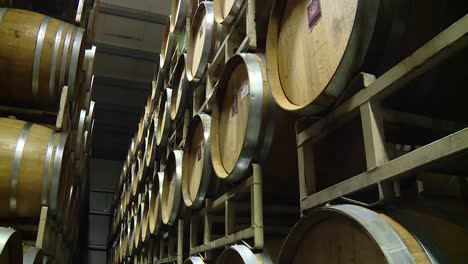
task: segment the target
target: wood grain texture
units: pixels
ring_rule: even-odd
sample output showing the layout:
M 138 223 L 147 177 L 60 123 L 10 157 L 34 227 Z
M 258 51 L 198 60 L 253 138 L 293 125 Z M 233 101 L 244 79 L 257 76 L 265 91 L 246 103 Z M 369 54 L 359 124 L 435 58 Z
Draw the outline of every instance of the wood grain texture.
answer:
M 187 51 L 186 72 L 188 80 L 192 82 L 195 78 L 200 79 L 208 64 L 212 59 L 216 52 L 220 44 L 222 37 L 222 26 L 216 23 L 214 19 L 213 8 L 212 2 L 203 1 L 199 5 L 193 18 L 188 39 Z
M 83 51 L 83 43 L 79 43 L 80 52 L 73 59 L 78 62 L 78 66 L 75 72 L 71 72 L 70 63 L 72 59 L 73 44 L 78 28 L 64 22 L 62 34 L 57 34 L 62 23 L 61 21 L 51 18 L 47 24 L 47 28 L 45 32 L 43 44 L 38 65 L 38 97 L 37 101 L 34 100 L 32 87 L 33 77 L 33 66 L 38 35 L 40 26 L 45 16 L 40 14 L 24 10 L 13 9 L 9 9 L 3 17 L 0 28 L 0 85 L 5 88 L 0 90 L 0 99 L 2 103 L 9 104 L 20 105 L 24 107 L 38 107 L 42 109 L 57 109 L 61 90 L 64 85 L 70 85 L 67 78 L 71 74 L 75 74 L 77 77 L 73 87 L 79 83 Z M 65 47 L 65 41 L 67 33 L 70 29 L 73 31 L 70 43 Z M 64 75 L 63 82 L 60 84 L 60 75 L 62 64 L 66 64 L 64 70 Z M 68 49 L 65 60 L 62 60 L 64 48 Z M 53 62 L 54 51 L 56 51 L 56 60 L 55 65 Z M 51 74 L 52 67 L 55 66 L 54 74 Z M 50 82 L 54 84 L 50 92 Z M 60 43 L 55 42 L 60 38 Z M 53 76 L 53 80 L 49 80 Z
M 415 50 L 438 34 L 443 29 L 461 17 L 460 10 L 464 10 L 465 14 L 468 9 L 467 1 L 453 1 L 449 2 L 437 0 L 425 1 L 416 0 L 410 1 L 366 1 L 348 0 L 330 1 L 308 0 L 279 0 L 275 2 L 269 24 L 266 49 L 269 78 L 273 95 L 281 107 L 290 111 L 295 111 L 305 115 L 316 114 L 327 111 L 335 103 L 337 98 L 350 82 L 360 71 L 374 74 L 378 76 L 403 59 L 412 54 Z
M 250 96 L 246 96 L 242 99 L 241 92 L 242 88 L 249 89 L 249 82 L 246 68 L 244 64 L 240 64 L 232 71 L 230 79 L 226 88 L 226 93 L 222 103 L 221 113 L 219 123 L 219 133 L 221 161 L 226 171 L 232 171 L 238 159 L 243 146 L 246 133 L 247 123 L 249 117 L 250 103 Z
M 297 201 L 297 154 L 294 145 L 295 136 L 294 127 L 295 117 L 277 107 L 270 94 L 264 63 L 261 56 L 253 54 L 235 55 L 226 65 L 220 79 L 212 115 L 211 136 L 211 154 L 213 164 L 217 177 L 229 179 L 234 174 L 247 174 L 248 168 L 241 173 L 240 165 L 248 160 L 252 163 L 257 163 L 261 165 L 264 178 L 263 191 L 268 194 L 263 198 L 269 202 L 280 197 L 276 195 L 281 187 L 283 201 Z M 258 131 L 253 131 L 254 124 L 258 126 Z
M 211 161 L 205 159 L 204 147 L 208 143 L 206 142 L 203 134 L 210 131 L 205 131 L 203 124 L 199 118 L 195 118 L 190 122 L 194 122 L 190 126 L 187 137 L 189 138 L 186 143 L 184 154 L 183 165 L 182 186 L 185 204 L 189 207 L 193 205 L 199 194 L 201 182 L 203 177 L 202 172 L 207 165 L 206 163 Z
M 41 190 L 44 166 L 49 140 L 53 132 L 51 129 L 33 124 L 26 138 L 23 152 L 21 157 L 19 170 L 16 196 L 17 202 L 17 209 L 16 216 L 21 217 L 39 217 L 42 206 L 41 201 L 42 201 Z M 0 118 L 0 185 L 0 218 L 16 217 L 9 213 L 10 189 L 10 180 L 12 173 L 14 155 L 18 139 L 25 122 L 8 118 Z M 64 204 L 67 175 L 67 160 L 69 156 L 69 141 L 67 141 L 63 157 L 58 157 L 62 162 L 62 168 L 60 173 L 59 186 L 58 209 L 61 210 Z M 50 203 L 50 193 L 52 189 L 51 184 L 57 147 L 59 143 L 59 136 L 58 134 L 53 142 L 52 154 L 48 166 L 47 184 L 46 189 L 47 196 L 46 202 Z
M 305 233 L 304 238 L 299 245 L 295 254 L 291 259 L 291 263 L 297 264 L 310 263 L 386 263 L 385 257 L 378 246 L 366 232 L 352 221 L 343 217 L 331 217 L 319 223 Z

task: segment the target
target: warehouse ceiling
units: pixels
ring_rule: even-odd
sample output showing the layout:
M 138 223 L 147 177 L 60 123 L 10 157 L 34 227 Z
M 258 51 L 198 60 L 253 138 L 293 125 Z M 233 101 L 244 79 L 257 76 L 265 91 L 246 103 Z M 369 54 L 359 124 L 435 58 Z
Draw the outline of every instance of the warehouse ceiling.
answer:
M 93 151 L 93 158 L 123 160 L 127 152 L 131 139 L 136 131 L 139 119 L 146 103 L 146 98 L 150 92 L 152 78 L 155 67 L 159 62 L 159 56 L 162 33 L 170 11 L 171 1 L 163 0 L 100 0 L 96 24 L 95 45 L 97 49 L 94 72 L 94 93 L 93 97 L 96 102 L 96 118 L 94 130 Z

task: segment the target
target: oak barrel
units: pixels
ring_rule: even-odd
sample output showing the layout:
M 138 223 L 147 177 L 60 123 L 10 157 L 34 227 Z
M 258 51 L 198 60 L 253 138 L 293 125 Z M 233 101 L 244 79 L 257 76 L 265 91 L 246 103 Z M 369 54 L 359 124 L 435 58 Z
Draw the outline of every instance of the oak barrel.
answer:
M 57 214 L 62 221 L 62 230 L 65 236 L 70 235 L 68 234 L 73 233 L 69 230 L 76 227 L 76 221 L 74 213 L 74 210 L 76 210 L 79 202 L 79 187 L 76 183 L 76 180 L 75 166 L 72 160 L 70 159 L 68 169 L 67 167 L 68 173 L 64 185 L 63 189 L 65 190 L 64 194 L 65 196 L 63 210 Z
M 171 120 L 176 121 L 180 120 L 184 116 L 185 110 L 190 99 L 191 93 L 190 84 L 188 80 L 185 72 L 185 68 L 186 54 L 179 55 L 172 77 L 173 81 L 171 100 Z
M 213 185 L 216 177 L 214 173 L 211 158 L 210 148 L 211 142 L 210 137 L 211 121 L 211 117 L 206 114 L 202 113 L 193 117 L 189 125 L 184 150 L 182 176 L 182 193 L 185 205 L 188 207 L 192 207 L 197 208 L 201 206 L 209 190 L 215 189 Z
M 188 258 L 184 261 L 184 264 L 205 264 L 205 261 L 200 257 L 194 256 L 192 256 Z
M 55 214 L 63 208 L 65 199 L 64 195 L 66 186 L 70 141 L 67 133 L 58 133 L 46 127 L 10 118 L 0 118 L 0 140 L 1 144 L 0 157 L 1 162 L 0 167 L 0 218 L 19 217 L 39 217 L 42 205 L 48 205 L 50 213 Z
M 189 81 L 193 81 L 195 79 L 200 79 L 206 68 L 208 63 L 212 58 L 220 45 L 222 32 L 222 27 L 214 21 L 213 6 L 212 2 L 204 1 L 200 3 L 192 20 L 187 50 L 186 71 L 187 77 Z
M 380 75 L 398 62 L 410 55 L 418 48 L 434 37 L 451 23 L 456 22 L 452 18 L 453 9 L 459 9 L 455 12 L 466 14 L 468 7 L 467 1 L 415 0 L 396 0 L 367 1 L 347 0 L 333 1 L 303 0 L 297 1 L 277 0 L 274 4 L 269 23 L 266 47 L 267 65 L 270 84 L 273 96 L 281 107 L 290 111 L 296 111 L 302 114 L 316 114 L 326 111 L 332 107 L 352 78 L 357 75 L 360 71 Z
M 84 153 L 83 152 L 85 148 L 84 141 L 84 137 L 86 118 L 86 114 L 87 116 L 86 110 L 82 109 L 80 112 L 76 131 L 73 132 L 75 138 L 74 139 L 75 143 L 74 154 L 75 160 L 79 161 L 80 160 L 82 159 Z
M 402 208 L 386 208 L 380 213 L 355 205 L 340 205 L 328 206 L 317 209 L 302 218 L 290 232 L 281 250 L 278 264 L 289 263 L 343 263 L 351 259 L 356 263 L 461 263 L 460 261 L 467 258 L 468 253 L 464 248 L 468 238 L 468 230 L 466 224 L 466 204 L 463 211 L 452 212 L 448 213 L 450 207 L 428 207 L 417 202 L 410 205 L 406 205 Z
M 160 184 L 164 177 L 164 172 L 159 172 L 155 171 L 151 188 L 150 206 L 149 219 L 149 227 L 151 235 L 157 235 L 162 225 L 161 198 L 160 200 L 161 190 L 161 186 Z
M 171 107 L 172 89 L 166 88 L 163 92 L 160 98 L 158 105 L 158 113 L 157 132 L 156 136 L 157 140 L 157 146 L 165 146 L 167 143 L 170 136 L 171 128 L 172 124 L 171 119 Z
M 245 0 L 214 0 L 213 3 L 214 16 L 217 23 L 221 24 L 228 23 L 232 23 L 235 19 L 235 18 L 241 10 L 242 4 L 246 2 Z
M 34 12 L 17 9 L 0 8 L 0 86 L 4 88 L 0 89 L 0 99 L 2 103 L 7 104 L 38 107 L 56 110 L 60 99 L 61 90 L 64 85 L 69 85 L 69 98 L 74 99 L 78 92 L 81 74 L 84 50 L 83 38 L 84 30 L 68 23 Z
M 137 190 L 140 190 L 143 183 L 147 176 L 148 168 L 145 166 L 146 158 L 147 153 L 146 153 L 145 149 L 141 149 L 138 153 L 137 158 L 137 160 L 139 164 L 138 168 L 139 168 L 137 175 Z
M 138 236 L 136 242 L 137 240 L 137 246 L 136 244 L 137 250 L 141 249 L 141 245 L 143 244 L 143 239 L 142 241 L 143 235 L 142 237 L 143 225 L 143 221 L 144 201 L 144 193 L 140 192 L 142 193 L 139 193 L 139 198 L 137 214 L 137 226 L 138 232 L 137 230 L 136 236 Z
M 261 164 L 264 177 L 264 192 L 276 193 L 279 189 L 283 190 L 281 200 L 294 194 L 297 189 L 297 153 L 295 147 L 294 117 L 277 107 L 270 93 L 262 57 L 256 54 L 239 54 L 232 57 L 227 63 L 220 77 L 212 111 L 211 134 L 211 156 L 215 172 L 218 177 L 231 181 L 238 181 L 249 175 L 251 163 Z
M 169 155 L 167 159 L 164 175 L 163 179 L 161 183 L 161 192 L 162 220 L 164 224 L 169 225 L 173 225 L 176 221 L 182 208 L 182 193 L 181 189 L 182 185 L 181 181 L 182 179 L 182 166 L 183 150 L 173 150 Z
M 120 262 L 127 256 L 128 240 L 128 227 L 127 222 L 123 222 L 125 223 L 122 223 L 121 232 L 121 241 L 120 252 L 119 256 Z
M 158 122 L 157 116 L 155 115 L 151 117 L 149 122 L 146 139 L 147 137 L 147 145 L 146 166 L 150 168 L 151 168 L 156 165 L 155 164 L 155 160 L 157 159 L 157 149 L 158 151 L 156 144 L 156 134 Z
M 21 237 L 20 233 L 11 228 L 0 227 L 0 263 L 17 264 L 22 264 L 22 246 Z
M 264 250 L 258 253 L 255 253 L 245 245 L 234 245 L 225 249 L 218 258 L 216 263 L 219 264 L 229 263 L 230 264 L 272 264 L 274 263 L 271 259 L 267 252 Z
M 192 10 L 192 2 L 195 2 L 199 0 L 197 0 L 191 1 L 193 0 L 173 0 L 172 3 L 171 9 L 170 24 L 170 31 L 174 33 L 180 33 L 184 31 L 185 31 L 186 19 L 187 18 L 191 17 Z
M 176 44 L 176 35 L 170 31 L 170 21 L 171 20 L 167 21 L 163 32 L 162 42 L 160 56 L 160 69 L 165 70 L 168 68 L 173 53 L 175 49 Z
M 134 152 L 136 155 L 141 148 L 146 148 L 145 143 L 145 139 L 147 128 L 149 124 L 149 116 L 146 116 L 145 113 L 143 113 L 140 119 L 140 121 L 138 127 L 137 133 L 135 137 L 135 152 Z
M 43 253 L 41 249 L 39 248 L 28 246 L 23 246 L 23 264 L 42 264 L 43 262 Z
M 151 192 L 149 188 L 149 183 L 145 185 L 145 189 L 144 193 L 145 193 L 142 203 L 141 220 L 141 242 L 146 243 L 150 237 L 149 218 L 151 194 Z
M 140 219 L 139 209 L 140 207 L 141 196 L 142 195 L 138 194 L 138 198 L 136 202 L 133 205 L 133 221 L 134 223 L 132 233 L 133 242 L 132 247 L 131 255 L 135 255 L 136 252 L 140 245 L 140 230 L 141 232 Z
M 85 79 L 84 77 L 85 83 L 85 90 L 88 91 L 90 90 L 92 86 L 92 82 L 95 64 L 95 62 L 96 46 L 93 46 L 89 49 L 85 50 L 85 60 L 83 68 L 85 72 Z
M 137 158 L 135 159 L 132 165 L 131 176 L 131 200 L 132 200 L 137 196 L 138 186 L 138 174 L 140 170 L 140 165 L 141 165 Z

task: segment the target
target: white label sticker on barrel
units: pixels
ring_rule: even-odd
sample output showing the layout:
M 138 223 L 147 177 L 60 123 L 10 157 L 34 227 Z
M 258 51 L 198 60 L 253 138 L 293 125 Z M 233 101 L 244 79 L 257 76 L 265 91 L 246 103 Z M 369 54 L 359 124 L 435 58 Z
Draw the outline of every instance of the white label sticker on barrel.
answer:
M 307 6 L 307 17 L 309 29 L 310 32 L 317 23 L 321 16 L 321 10 L 320 1 L 318 0 L 311 0 L 309 4 Z
M 249 93 L 249 85 L 247 80 L 241 88 L 241 93 L 240 91 L 241 96 L 241 100 L 243 100 Z
M 230 118 L 232 119 L 238 112 L 238 105 L 237 94 L 238 93 L 234 94 L 233 103 L 232 102 L 231 113 Z
M 201 161 L 200 160 L 203 154 L 203 143 L 201 143 L 198 148 L 197 155 L 197 161 Z

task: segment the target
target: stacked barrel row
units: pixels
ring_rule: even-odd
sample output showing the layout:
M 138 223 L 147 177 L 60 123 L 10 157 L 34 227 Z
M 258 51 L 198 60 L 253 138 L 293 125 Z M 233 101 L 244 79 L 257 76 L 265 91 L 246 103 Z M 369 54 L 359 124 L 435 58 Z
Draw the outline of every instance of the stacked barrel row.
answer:
M 217 52 L 225 33 L 222 25 L 215 21 L 214 8 L 218 8 L 218 16 L 221 16 L 221 2 L 173 1 L 172 13 L 164 32 L 159 66 L 156 70 L 151 93 L 126 158 L 114 200 L 115 204 L 111 229 L 112 248 L 110 254 L 113 263 L 125 263 L 132 261 L 139 263 L 156 263 L 160 257 L 159 246 L 150 246 L 150 244 L 160 245 L 163 233 L 177 230 L 177 219 L 187 220 L 187 214 L 195 213 L 204 206 L 206 198 L 217 198 L 224 194 L 225 185 L 237 185 L 252 175 L 251 163 L 260 163 L 266 177 L 264 181 L 264 198 L 268 205 L 286 204 L 297 205 L 297 179 L 289 176 L 297 174 L 294 126 L 293 116 L 278 108 L 270 94 L 267 80 L 264 55 L 252 53 L 236 55 L 229 60 L 218 83 L 218 92 L 213 98 L 212 111 L 193 113 L 192 105 L 195 89 L 203 89 L 201 80 L 206 72 L 208 64 Z M 182 142 L 177 141 L 180 129 L 185 131 Z M 183 119 L 188 114 L 190 118 L 188 123 Z M 189 22 L 189 32 L 185 23 Z M 144 252 L 153 256 L 148 258 Z M 279 243 L 269 243 L 273 246 Z
M 49 260 L 58 263 L 70 263 L 73 258 L 79 255 L 79 241 L 82 237 L 82 229 L 81 216 L 87 212 L 88 165 L 93 135 L 95 103 L 91 99 L 92 94 L 94 58 L 96 49 L 88 45 L 86 31 L 82 28 L 39 13 L 20 9 L 0 8 L 0 71 L 3 75 L 0 79 L 0 146 L 0 161 L 1 200 L 0 218 L 3 226 L 18 229 L 14 236 L 30 241 L 34 241 L 41 247 L 38 252 L 45 255 Z M 22 258 L 16 254 L 5 255 L 7 263 L 21 263 Z M 6 247 L 13 252 L 22 252 L 21 249 L 14 249 L 16 242 Z M 28 226 L 34 226 L 35 233 L 30 233 Z M 33 263 L 25 254 L 25 263 Z M 39 228 L 40 222 L 45 224 L 44 229 Z
M 131 143 L 114 198 L 113 217 L 110 226 L 110 263 L 160 263 L 163 235 L 177 232 L 177 219 L 189 220 L 202 209 L 207 198 L 215 199 L 225 194 L 226 186 L 237 186 L 252 175 L 252 164 L 260 164 L 262 173 L 263 208 L 267 211 L 284 204 L 299 207 L 298 163 L 300 171 L 313 171 L 317 176 L 299 184 L 312 187 L 316 193 L 366 170 L 366 159 L 362 142 L 355 136 L 363 133 L 359 123 L 350 125 L 351 130 L 338 128 L 336 133 L 320 134 L 311 141 L 319 143 L 304 150 L 314 154 L 313 162 L 297 158 L 295 126 L 300 130 L 304 120 L 310 124 L 320 120 L 357 92 L 351 85 L 355 76 L 364 71 L 379 77 L 458 19 L 466 15 L 468 8 L 461 0 L 448 4 L 443 1 L 323 1 L 204 1 L 174 0 L 171 15 L 164 32 L 159 66 L 156 71 L 151 92 L 134 138 Z M 366 188 L 349 197 L 328 201 L 302 212 L 302 217 L 292 229 L 288 228 L 289 234 L 271 236 L 272 223 L 281 225 L 286 221 L 286 211 L 264 218 L 264 247 L 252 249 L 244 239 L 227 246 L 209 260 L 183 250 L 185 263 L 435 263 L 444 260 L 455 262 L 465 259 L 462 247 L 466 241 L 466 204 L 462 198 L 451 195 L 434 196 L 426 192 L 424 196 L 400 195 L 390 202 L 381 198 L 384 182 Z M 229 57 L 211 94 L 201 112 L 194 112 L 192 104 L 200 89 L 205 93 L 204 81 L 226 34 L 245 5 L 257 4 L 254 17 L 260 17 L 272 10 L 269 22 L 260 32 L 268 32 L 264 43 L 257 35 L 258 49 Z M 434 96 L 438 86 L 430 86 L 430 78 L 413 85 L 426 88 L 425 92 Z M 418 140 L 418 134 L 411 136 L 393 131 L 391 140 Z M 387 104 L 403 103 L 394 107 L 415 108 L 410 99 L 395 99 Z M 405 194 L 415 188 L 409 180 L 401 183 L 401 190 Z M 452 110 L 453 118 L 463 120 L 463 115 Z M 457 97 L 466 93 L 456 89 L 452 96 Z M 181 142 L 176 140 L 182 127 L 184 131 Z M 332 123 L 323 127 L 337 128 L 342 124 Z M 183 246 L 192 238 L 184 234 Z M 187 125 L 184 118 L 187 114 L 191 117 Z M 458 62 L 453 66 L 467 70 Z M 458 60 L 466 59 L 466 51 Z M 442 77 L 431 75 L 439 82 Z

